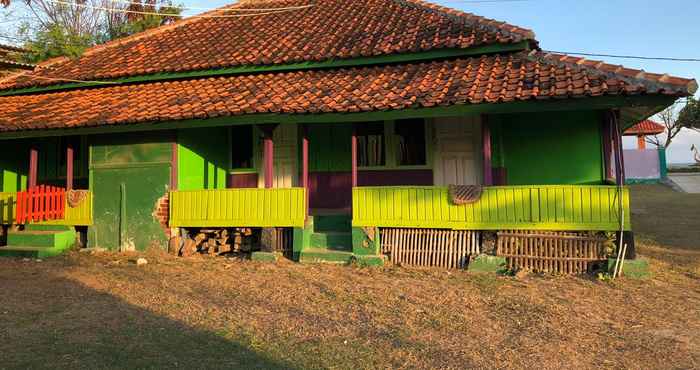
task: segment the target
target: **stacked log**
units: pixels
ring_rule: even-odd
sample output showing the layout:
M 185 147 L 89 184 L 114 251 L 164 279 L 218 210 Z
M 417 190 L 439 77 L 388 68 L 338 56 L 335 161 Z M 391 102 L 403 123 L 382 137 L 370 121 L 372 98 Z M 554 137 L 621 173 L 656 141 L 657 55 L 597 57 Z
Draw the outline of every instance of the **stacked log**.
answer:
M 196 254 L 205 254 L 214 256 L 231 253 L 242 253 L 252 251 L 255 244 L 256 237 L 251 228 L 238 228 L 231 230 L 230 229 L 201 229 L 196 231 L 185 237 L 177 236 L 171 239 L 169 245 L 169 252 L 175 256 L 190 257 Z

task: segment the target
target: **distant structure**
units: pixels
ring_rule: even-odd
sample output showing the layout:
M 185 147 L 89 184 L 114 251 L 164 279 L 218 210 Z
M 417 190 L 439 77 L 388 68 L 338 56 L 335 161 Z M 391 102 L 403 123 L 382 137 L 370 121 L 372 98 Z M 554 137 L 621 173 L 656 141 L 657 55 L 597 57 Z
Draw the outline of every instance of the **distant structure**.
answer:
M 661 181 L 667 174 L 667 168 L 665 148 L 661 147 L 651 149 L 647 149 L 646 140 L 646 136 L 661 134 L 665 132 L 665 126 L 656 122 L 649 120 L 644 120 L 625 131 L 624 136 L 637 136 L 637 149 L 624 150 L 625 166 L 626 179 L 628 183 L 652 183 Z
M 5 45 L 0 44 L 0 77 L 3 77 L 14 72 L 22 70 L 33 70 L 36 65 L 21 62 L 21 58 L 23 54 L 29 53 L 29 51 L 25 49 L 13 46 Z
M 696 146 L 695 145 L 691 145 L 691 150 L 694 154 L 694 159 L 696 163 L 696 164 L 700 165 L 700 152 Z
M 646 149 L 646 136 L 662 134 L 665 130 L 665 126 L 651 120 L 645 120 L 632 127 L 624 132 L 624 136 L 636 136 L 638 144 L 638 149 L 642 150 Z

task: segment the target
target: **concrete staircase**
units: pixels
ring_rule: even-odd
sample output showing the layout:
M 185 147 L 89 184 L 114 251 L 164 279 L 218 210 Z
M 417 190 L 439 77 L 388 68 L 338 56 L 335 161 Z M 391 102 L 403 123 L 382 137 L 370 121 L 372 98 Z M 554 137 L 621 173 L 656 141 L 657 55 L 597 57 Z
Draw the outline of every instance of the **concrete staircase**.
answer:
M 302 250 L 299 257 L 300 262 L 307 263 L 329 263 L 348 264 L 353 260 L 352 243 L 351 215 L 345 214 L 330 214 L 326 215 L 316 215 L 312 217 L 313 229 L 310 239 L 310 245 Z
M 31 224 L 26 226 L 24 230 L 19 231 L 11 230 L 7 233 L 7 246 L 0 246 L 0 257 L 46 258 L 60 255 L 73 246 L 76 240 L 76 233 L 74 229 L 66 226 L 40 225 Z

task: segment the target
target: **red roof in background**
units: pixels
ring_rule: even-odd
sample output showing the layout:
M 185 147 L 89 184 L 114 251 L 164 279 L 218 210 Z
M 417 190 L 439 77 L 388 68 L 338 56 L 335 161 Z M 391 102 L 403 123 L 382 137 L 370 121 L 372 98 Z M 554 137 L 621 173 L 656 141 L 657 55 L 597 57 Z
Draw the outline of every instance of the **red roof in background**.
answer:
M 663 133 L 665 130 L 665 126 L 656 122 L 649 120 L 645 120 L 632 127 L 625 131 L 624 135 L 628 136 L 645 135 L 655 135 Z

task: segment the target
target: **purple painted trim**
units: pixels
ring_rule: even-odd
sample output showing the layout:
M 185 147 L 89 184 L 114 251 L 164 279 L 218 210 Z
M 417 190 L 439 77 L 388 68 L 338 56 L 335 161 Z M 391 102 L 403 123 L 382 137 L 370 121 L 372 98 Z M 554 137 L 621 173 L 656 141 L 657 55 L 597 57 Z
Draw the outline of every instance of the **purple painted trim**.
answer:
M 38 149 L 33 146 L 30 150 L 29 172 L 28 177 L 28 187 L 33 187 L 37 185 L 38 169 Z
M 230 174 L 227 179 L 227 188 L 258 188 L 258 173 L 247 173 L 245 174 Z
M 264 140 L 264 176 L 265 188 L 273 188 L 273 184 L 274 170 L 273 166 L 274 154 L 274 146 L 272 138 L 269 134 Z
M 493 185 L 492 162 L 492 157 L 491 134 L 490 127 L 488 121 L 487 115 L 482 115 L 482 138 L 483 160 L 483 167 L 484 185 L 489 186 Z
M 351 154 L 352 158 L 351 162 L 352 164 L 351 168 L 352 174 L 352 187 L 358 187 L 358 176 L 357 153 L 357 136 L 354 130 L 351 139 Z
M 74 154 L 74 150 L 72 146 L 68 143 L 66 150 L 66 190 L 72 190 L 73 188 L 74 169 L 73 166 Z
M 306 194 L 305 204 L 307 215 L 309 214 L 309 156 L 309 149 L 308 128 L 305 124 L 302 128 L 303 132 L 302 145 L 302 180 L 301 182 L 304 189 L 306 189 Z
M 375 170 L 359 171 L 358 178 L 359 186 L 408 186 L 412 185 L 423 186 L 431 186 L 434 184 L 433 177 L 433 171 L 429 169 L 424 170 Z

